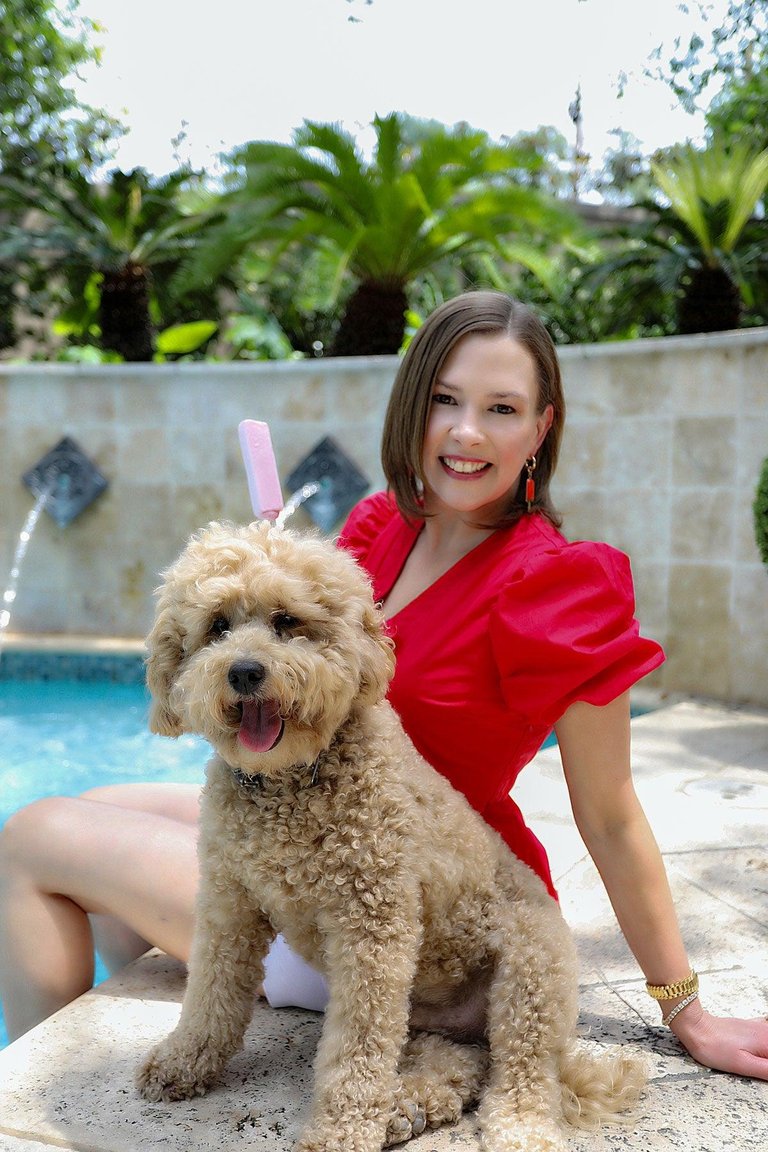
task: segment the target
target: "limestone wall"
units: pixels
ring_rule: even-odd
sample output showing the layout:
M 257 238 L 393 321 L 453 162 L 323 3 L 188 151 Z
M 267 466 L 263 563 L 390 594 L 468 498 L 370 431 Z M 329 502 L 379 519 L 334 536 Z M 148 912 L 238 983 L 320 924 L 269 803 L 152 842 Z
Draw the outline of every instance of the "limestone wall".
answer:
M 74 438 L 110 481 L 107 493 L 64 530 L 44 513 L 30 543 L 9 625 L 12 632 L 139 638 L 147 629 L 158 571 L 174 557 L 189 533 L 212 518 L 250 519 L 250 509 L 237 438 L 237 423 L 245 417 L 268 420 L 283 478 L 324 436 L 331 434 L 378 488 L 382 482 L 378 459 L 379 433 L 396 360 L 380 358 L 279 363 L 98 366 L 0 364 L 0 585 L 10 569 L 21 526 L 34 501 L 19 477 L 65 434 Z M 569 537 L 603 539 L 625 550 L 632 559 L 643 631 L 664 643 L 669 659 L 652 683 L 663 690 L 768 705 L 768 573 L 760 562 L 752 532 L 751 507 L 761 462 L 768 454 L 768 328 L 734 333 L 561 349 L 569 413 L 561 464 L 554 489 Z

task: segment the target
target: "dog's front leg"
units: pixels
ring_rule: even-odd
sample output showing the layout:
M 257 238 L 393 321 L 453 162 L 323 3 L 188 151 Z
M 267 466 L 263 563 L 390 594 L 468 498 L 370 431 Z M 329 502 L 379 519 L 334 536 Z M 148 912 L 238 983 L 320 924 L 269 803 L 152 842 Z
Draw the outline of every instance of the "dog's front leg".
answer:
M 489 1082 L 478 1112 L 485 1152 L 566 1152 L 566 1142 L 562 1130 L 562 1090 L 559 1073 L 560 1061 L 575 1030 L 577 1011 L 577 962 L 574 942 L 554 901 L 548 901 L 538 908 L 521 903 L 499 908 L 496 934 L 497 947 L 496 968 L 489 995 L 488 1032 L 491 1060 Z
M 347 910 L 332 923 L 323 924 L 330 997 L 315 1065 L 315 1089 L 312 1116 L 296 1147 L 296 1152 L 380 1152 L 392 1114 L 398 1081 L 397 1066 L 407 1038 L 410 998 L 420 942 L 420 911 L 416 894 L 402 896 L 389 917 L 364 906 Z
M 250 902 L 243 888 L 231 877 L 223 884 L 219 878 L 212 888 L 204 879 L 198 904 L 195 933 L 189 965 L 189 975 L 178 1026 L 168 1037 L 154 1048 L 139 1071 L 138 1085 L 143 1095 L 150 1100 L 180 1100 L 203 1094 L 217 1077 L 230 1057 L 240 1048 L 263 974 L 263 959 L 273 934 L 267 917 Z M 215 900 L 206 898 L 206 891 L 216 894 Z

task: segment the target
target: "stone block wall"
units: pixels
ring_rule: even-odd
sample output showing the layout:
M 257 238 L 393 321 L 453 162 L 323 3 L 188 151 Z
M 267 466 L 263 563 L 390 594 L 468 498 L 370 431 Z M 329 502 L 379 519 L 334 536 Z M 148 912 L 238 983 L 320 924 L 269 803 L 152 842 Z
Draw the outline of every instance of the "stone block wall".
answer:
M 12 633 L 141 638 L 148 626 L 158 573 L 176 554 L 189 534 L 212 518 L 251 519 L 236 426 L 245 417 L 268 420 L 283 479 L 324 436 L 331 434 L 377 488 L 383 484 L 378 458 L 380 430 L 397 360 L 377 358 L 274 363 L 93 366 L 0 363 L 0 585 L 10 570 L 20 529 L 33 501 L 19 477 L 65 434 L 74 438 L 110 481 L 107 493 L 63 530 L 43 513 L 30 542 L 10 623 Z M 751 507 L 761 463 L 768 454 L 768 329 L 561 349 L 569 418 L 554 492 L 570 538 L 604 539 L 627 552 L 633 564 L 642 630 L 664 644 L 669 659 L 652 681 L 661 690 L 768 705 L 768 572 L 760 563 L 752 531 Z
M 753 531 L 752 506 L 761 465 L 768 454 L 768 329 L 745 332 L 669 338 L 562 350 L 569 411 L 565 446 L 556 489 L 569 537 L 604 539 L 630 554 L 636 584 L 639 616 L 645 632 L 664 643 L 668 660 L 655 682 L 669 691 L 768 705 L 768 571 L 760 562 Z

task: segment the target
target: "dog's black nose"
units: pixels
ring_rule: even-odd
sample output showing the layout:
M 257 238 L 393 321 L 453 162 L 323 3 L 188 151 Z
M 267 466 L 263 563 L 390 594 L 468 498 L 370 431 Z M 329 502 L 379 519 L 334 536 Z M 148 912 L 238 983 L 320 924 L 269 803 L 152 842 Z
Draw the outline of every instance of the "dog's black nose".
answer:
M 241 696 L 248 696 L 254 694 L 264 679 L 266 674 L 264 666 L 256 661 L 239 661 L 231 665 L 228 674 L 228 681 L 232 688 Z

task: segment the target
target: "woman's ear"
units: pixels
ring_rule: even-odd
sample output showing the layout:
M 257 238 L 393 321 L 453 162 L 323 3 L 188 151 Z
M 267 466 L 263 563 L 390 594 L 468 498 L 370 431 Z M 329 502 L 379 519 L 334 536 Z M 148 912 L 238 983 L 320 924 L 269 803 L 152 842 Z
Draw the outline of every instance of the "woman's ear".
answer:
M 537 440 L 534 455 L 539 452 L 548 432 L 553 424 L 554 416 L 554 408 L 552 404 L 548 404 L 543 411 L 537 418 L 536 424 L 537 432 Z

